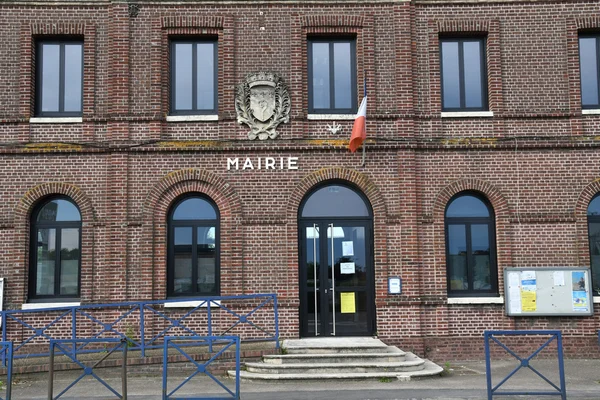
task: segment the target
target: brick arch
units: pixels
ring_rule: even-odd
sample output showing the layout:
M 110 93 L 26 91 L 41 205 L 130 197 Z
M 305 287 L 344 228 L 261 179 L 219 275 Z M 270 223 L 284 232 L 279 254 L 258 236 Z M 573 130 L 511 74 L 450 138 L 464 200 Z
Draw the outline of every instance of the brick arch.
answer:
M 463 179 L 452 183 L 438 192 L 433 202 L 432 217 L 436 220 L 443 220 L 446 206 L 451 198 L 458 193 L 465 191 L 479 192 L 487 198 L 494 210 L 497 221 L 506 219 L 507 223 L 510 215 L 510 211 L 508 202 L 504 195 L 494 186 L 487 182 L 475 179 Z
M 14 260 L 15 268 L 9 269 L 8 278 L 11 283 L 6 295 L 7 308 L 12 305 L 19 309 L 21 304 L 27 301 L 28 280 L 29 274 L 30 220 L 32 212 L 36 205 L 50 196 L 61 195 L 69 197 L 79 208 L 82 219 L 81 244 L 80 297 L 82 302 L 92 301 L 93 273 L 93 256 L 95 237 L 95 226 L 97 222 L 97 215 L 92 202 L 80 187 L 69 183 L 59 182 L 48 182 L 36 186 L 28 190 L 19 201 L 13 212 L 14 236 L 10 259 Z
M 13 215 L 13 219 L 16 225 L 20 219 L 28 219 L 35 205 L 44 198 L 54 195 L 61 195 L 68 196 L 76 203 L 80 210 L 82 218 L 82 222 L 94 222 L 97 220 L 95 211 L 91 201 L 87 195 L 77 186 L 72 184 L 59 182 L 51 182 L 38 185 L 28 190 L 21 199 L 15 208 Z
M 508 201 L 498 188 L 487 182 L 475 179 L 463 179 L 454 182 L 441 189 L 434 198 L 432 206 L 433 228 L 434 267 L 436 272 L 436 285 L 439 289 L 439 295 L 446 296 L 446 263 L 445 240 L 445 212 L 447 204 L 453 196 L 461 192 L 467 191 L 480 193 L 489 201 L 494 211 L 495 219 L 498 289 L 500 294 L 504 292 L 503 269 L 513 265 L 510 218 L 511 212 Z
M 591 266 L 591 262 L 589 252 L 588 225 L 587 220 L 587 209 L 593 197 L 600 192 L 600 177 L 584 187 L 580 193 L 575 203 L 573 213 L 575 218 L 577 241 L 577 265 Z
M 196 169 L 185 169 L 172 172 L 165 176 L 151 189 L 144 202 L 142 214 L 144 223 L 145 241 L 152 244 L 152 250 L 149 259 L 142 261 L 142 276 L 153 276 L 150 287 L 147 280 L 140 281 L 140 285 L 144 286 L 144 297 L 163 300 L 166 296 L 167 258 L 167 223 L 168 213 L 173 202 L 182 195 L 189 193 L 200 193 L 206 195 L 212 199 L 218 208 L 220 216 L 220 263 L 221 279 L 220 286 L 222 295 L 228 295 L 235 294 L 238 288 L 234 279 L 234 275 L 241 274 L 243 249 L 241 241 L 237 240 L 242 234 L 241 224 L 242 216 L 242 207 L 240 197 L 227 182 L 214 174 L 207 171 Z
M 298 211 L 303 198 L 318 184 L 333 180 L 344 181 L 352 184 L 362 191 L 371 204 L 373 212 L 373 234 L 374 242 L 379 249 L 387 249 L 387 235 L 386 222 L 388 217 L 387 208 L 384 197 L 374 182 L 365 175 L 357 171 L 343 167 L 330 167 L 315 171 L 304 177 L 292 190 L 286 206 L 286 214 L 287 268 L 288 285 L 285 297 L 280 297 L 280 304 L 284 307 L 292 309 L 299 322 L 299 264 Z M 387 251 L 375 251 L 374 257 L 375 287 L 375 302 L 387 288 L 388 262 L 388 256 Z
M 340 167 L 332 167 L 318 170 L 303 178 L 299 184 L 294 189 L 290 196 L 286 209 L 287 221 L 293 221 L 297 220 L 298 210 L 301 202 L 307 193 L 315 186 L 323 182 L 334 180 L 339 180 L 346 181 L 353 184 L 360 189 L 370 202 L 373 212 L 374 220 L 380 216 L 387 216 L 387 209 L 384 198 L 375 183 L 365 175 L 357 171 L 348 168 Z

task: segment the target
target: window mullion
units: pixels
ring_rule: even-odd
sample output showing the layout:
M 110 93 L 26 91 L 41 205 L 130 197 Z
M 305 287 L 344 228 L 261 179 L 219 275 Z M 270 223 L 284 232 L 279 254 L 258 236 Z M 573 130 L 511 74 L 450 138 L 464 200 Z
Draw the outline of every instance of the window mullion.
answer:
M 65 82 L 65 44 L 61 43 L 59 47 L 59 112 L 62 113 L 64 112 Z
M 191 286 L 193 295 L 198 295 L 197 285 L 198 277 L 198 267 L 197 262 L 198 264 L 197 245 L 197 235 L 198 227 L 195 223 L 192 227 L 192 272 L 191 276 L 192 282 Z
M 472 245 L 471 236 L 471 223 L 465 223 L 466 244 L 467 250 L 467 255 L 466 259 L 467 265 L 467 274 L 468 288 L 468 292 L 472 292 L 474 290 L 473 275 L 473 270 L 472 272 L 474 262 L 473 257 Z
M 459 93 L 460 109 L 466 109 L 465 88 L 464 65 L 464 50 L 463 52 L 464 41 L 460 40 L 456 43 L 458 43 L 458 51 L 459 73 Z
M 197 44 L 195 41 L 192 45 L 192 111 L 198 111 L 197 100 Z
M 335 61 L 334 52 L 334 42 L 329 42 L 329 73 L 330 89 L 329 87 L 330 95 L 330 103 L 329 107 L 331 111 L 335 109 L 335 72 L 334 59 Z
M 56 226 L 55 230 L 56 234 L 55 241 L 55 254 L 54 287 L 54 297 L 60 296 L 60 289 L 61 257 L 62 239 L 61 241 L 62 232 L 62 228 Z

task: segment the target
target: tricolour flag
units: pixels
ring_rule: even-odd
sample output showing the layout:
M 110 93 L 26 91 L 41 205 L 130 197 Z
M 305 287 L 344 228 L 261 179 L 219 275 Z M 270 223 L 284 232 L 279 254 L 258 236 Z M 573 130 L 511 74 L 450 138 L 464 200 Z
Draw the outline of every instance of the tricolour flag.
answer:
M 362 144 L 366 139 L 366 119 L 367 97 L 365 96 L 362 101 L 360 105 L 359 109 L 356 115 L 354 123 L 350 140 L 349 147 L 350 151 L 354 153 Z

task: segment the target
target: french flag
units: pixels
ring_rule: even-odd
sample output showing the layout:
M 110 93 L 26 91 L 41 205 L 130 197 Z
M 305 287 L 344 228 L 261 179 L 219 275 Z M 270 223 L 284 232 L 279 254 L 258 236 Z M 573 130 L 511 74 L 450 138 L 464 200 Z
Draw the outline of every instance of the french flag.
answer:
M 362 101 L 360 105 L 359 109 L 356 115 L 349 144 L 349 150 L 353 153 L 359 148 L 366 139 L 366 116 L 367 100 L 367 96 L 365 96 Z

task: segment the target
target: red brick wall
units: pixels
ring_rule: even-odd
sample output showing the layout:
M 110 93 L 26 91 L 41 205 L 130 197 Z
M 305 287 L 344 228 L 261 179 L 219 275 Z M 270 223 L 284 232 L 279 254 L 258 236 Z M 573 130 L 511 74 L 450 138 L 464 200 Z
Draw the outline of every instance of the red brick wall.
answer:
M 475 3 L 414 2 L 276 3 L 244 1 L 168 4 L 139 2 L 139 15 L 130 18 L 126 3 L 33 4 L 4 2 L 0 7 L 0 192 L 0 275 L 7 278 L 5 308 L 19 308 L 27 299 L 29 215 L 35 204 L 50 193 L 71 194 L 83 212 L 82 303 L 164 298 L 166 293 L 166 216 L 174 198 L 189 191 L 201 191 L 212 197 L 221 213 L 221 293 L 227 295 L 274 291 L 279 295 L 282 336 L 299 336 L 297 212 L 303 196 L 315 185 L 330 179 L 347 180 L 365 193 L 374 211 L 374 246 L 377 335 L 428 356 L 451 354 L 458 358 L 482 354 L 478 341 L 484 329 L 552 328 L 564 331 L 569 352 L 578 353 L 576 342 L 585 343 L 585 354 L 594 347 L 600 316 L 575 318 L 513 318 L 505 316 L 503 305 L 447 305 L 443 212 L 449 197 L 462 190 L 478 190 L 488 198 L 495 210 L 500 294 L 504 289 L 502 276 L 505 267 L 589 266 L 585 210 L 590 199 L 600 190 L 598 144 L 599 116 L 581 115 L 577 39 L 578 29 L 600 29 L 595 1 Z M 349 154 L 346 145 L 353 121 L 339 121 L 343 133 L 334 136 L 326 128 L 333 122 L 307 120 L 306 35 L 354 34 L 357 41 L 358 93 L 361 97 L 365 75 L 369 95 L 367 160 L 361 167 L 359 154 Z M 34 102 L 35 39 L 51 34 L 70 34 L 84 37 L 84 108 L 82 124 L 29 124 Z M 166 123 L 169 106 L 168 39 L 172 35 L 215 35 L 219 44 L 218 103 L 219 122 Z M 441 118 L 438 36 L 451 33 L 486 35 L 489 100 L 493 118 Z M 291 122 L 280 126 L 278 140 L 248 142 L 246 128 L 235 121 L 234 89 L 248 73 L 263 70 L 277 72 L 287 82 L 292 100 Z M 298 171 L 226 171 L 227 157 L 299 156 Z M 404 289 L 402 296 L 387 296 L 387 276 L 402 276 Z

